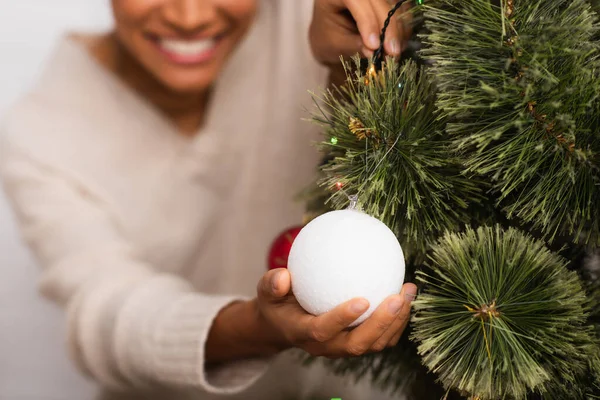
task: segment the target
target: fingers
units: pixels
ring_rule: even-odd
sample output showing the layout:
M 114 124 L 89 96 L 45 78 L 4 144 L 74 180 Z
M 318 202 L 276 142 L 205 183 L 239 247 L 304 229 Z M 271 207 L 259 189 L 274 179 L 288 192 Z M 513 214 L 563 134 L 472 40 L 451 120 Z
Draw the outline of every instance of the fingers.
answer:
M 263 275 L 257 286 L 257 294 L 260 299 L 266 301 L 277 301 L 289 294 L 291 287 L 291 279 L 288 270 L 284 268 L 271 270 Z
M 416 285 L 412 283 L 405 283 L 402 288 L 401 293 L 404 297 L 407 303 L 412 303 L 412 301 L 416 298 L 417 292 L 418 289 Z
M 416 294 L 416 286 L 412 284 L 404 284 L 401 294 L 404 298 L 404 304 L 402 309 L 395 320 L 388 329 L 377 341 L 372 347 L 372 351 L 381 351 L 386 347 L 396 345 L 405 329 L 410 319 L 411 303 L 414 299 Z
M 309 36 L 312 53 L 318 61 L 327 65 L 340 65 L 340 57 L 346 58 L 353 56 L 361 51 L 363 41 L 359 34 L 353 17 L 349 12 L 343 0 L 336 0 L 322 1 L 316 0 L 315 5 L 313 19 L 309 31 Z
M 409 321 L 412 301 L 415 297 L 417 289 L 413 283 L 404 284 L 401 294 L 388 297 L 375 311 L 369 318 L 351 332 L 346 332 L 339 334 L 333 339 L 327 343 L 328 349 L 325 353 L 335 356 L 357 356 L 374 351 L 381 351 L 387 346 L 397 343 L 405 329 Z
M 387 331 L 373 344 L 371 350 L 376 352 L 381 351 L 387 347 L 394 346 L 400 338 L 404 331 L 409 321 L 409 317 L 401 313 L 391 325 Z M 393 340 L 394 338 L 398 338 L 394 344 Z M 405 304 L 404 308 L 411 308 Z
M 333 338 L 345 329 L 365 312 L 369 307 L 369 302 L 365 299 L 358 298 L 347 302 L 339 306 L 327 313 L 314 318 L 309 325 L 306 335 L 308 339 L 318 342 L 325 342 Z
M 395 346 L 398 342 L 403 334 L 404 330 L 410 319 L 410 303 L 416 298 L 417 290 L 416 285 L 408 283 L 404 285 L 403 290 L 405 294 L 405 297 L 407 301 L 408 308 L 401 313 L 401 316 L 406 315 L 404 326 L 399 330 L 395 334 L 392 338 L 388 344 L 388 346 Z
M 362 54 L 368 57 L 372 56 L 373 52 L 380 46 L 380 34 L 390 11 L 390 3 L 386 0 L 372 0 L 368 1 L 360 0 L 343 0 L 345 5 L 348 9 L 356 22 L 362 41 Z M 394 56 L 399 56 L 406 46 L 412 32 L 411 20 L 412 16 L 409 11 L 411 6 L 409 2 L 405 2 L 397 12 L 396 18 L 392 19 L 386 30 L 384 46 L 385 53 Z
M 392 56 L 399 56 L 401 52 L 401 43 L 404 43 L 404 33 L 399 24 L 395 23 L 396 19 L 391 20 L 386 31 L 384 42 L 384 49 L 386 53 Z M 390 6 L 386 0 L 371 0 L 371 4 L 377 17 L 380 29 L 382 29 L 388 16 L 390 10 Z
M 367 49 L 373 51 L 377 50 L 380 44 L 379 36 L 381 27 L 379 20 L 376 15 L 374 10 L 369 1 L 359 0 L 344 0 L 344 3 L 352 15 L 357 25 L 363 42 L 363 46 Z
M 371 316 L 360 325 L 348 334 L 346 349 L 350 355 L 357 356 L 371 350 L 379 351 L 383 349 L 372 349 L 373 345 L 377 342 L 380 337 L 385 334 L 397 318 L 404 306 L 405 300 L 401 295 L 395 295 L 387 298 L 374 312 Z
M 306 341 L 305 334 L 306 328 L 315 317 L 309 314 L 300 306 L 295 298 L 291 293 L 291 278 L 288 270 L 284 268 L 269 271 L 263 275 L 257 286 L 257 300 L 260 313 L 267 326 L 274 327 L 279 333 L 284 342 L 290 345 L 295 346 Z
M 312 52 L 316 59 L 327 65 L 338 65 L 340 56 L 346 58 L 360 53 L 367 58 L 371 58 L 380 45 L 380 38 L 381 32 L 391 7 L 389 0 L 321 0 L 315 2 L 314 13 L 309 34 Z M 394 56 L 399 56 L 404 49 L 412 31 L 410 20 L 412 15 L 408 11 L 411 5 L 407 1 L 398 10 L 388 26 L 385 34 L 384 53 Z
M 326 313 L 316 317 L 304 311 L 291 293 L 291 278 L 288 269 L 277 269 L 266 272 L 257 285 L 258 301 L 263 317 L 272 325 L 280 327 L 282 336 L 289 345 L 303 348 L 311 354 L 330 357 L 345 356 L 356 356 L 372 351 L 381 351 L 387 346 L 397 343 L 407 324 L 410 314 L 410 304 L 416 293 L 416 286 L 412 284 L 404 284 L 401 294 L 388 297 L 368 319 L 350 332 L 344 330 L 369 309 L 369 303 L 366 299 L 358 298 L 345 303 Z

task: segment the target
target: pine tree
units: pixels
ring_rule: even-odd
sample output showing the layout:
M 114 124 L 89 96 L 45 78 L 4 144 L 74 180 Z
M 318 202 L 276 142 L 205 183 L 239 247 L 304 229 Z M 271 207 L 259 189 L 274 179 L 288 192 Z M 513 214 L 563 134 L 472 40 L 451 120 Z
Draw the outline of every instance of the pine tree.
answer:
M 468 205 L 481 199 L 481 183 L 462 175 L 460 161 L 446 150 L 452 144 L 444 132 L 445 120 L 435 108 L 435 88 L 432 80 L 412 61 L 400 66 L 391 59 L 383 71 L 370 77 L 362 77 L 359 71 L 338 94 L 330 92 L 321 102 L 337 112 L 316 117 L 317 121 L 326 126 L 331 135 L 321 148 L 336 160 L 323 166 L 324 177 L 320 184 L 333 190 L 332 203 L 337 207 L 347 206 L 349 192 L 358 193 L 365 212 L 384 220 L 400 238 L 404 249 L 411 255 L 422 253 L 430 242 L 446 229 L 454 229 L 468 221 L 471 216 Z M 354 66 L 360 67 L 357 59 Z M 398 173 L 401 165 L 403 173 Z
M 595 10 L 600 10 L 598 0 L 428 0 L 416 10 L 425 21 L 418 33 L 423 48 L 409 59 L 372 64 L 366 70 L 359 58 L 347 64 L 347 84 L 317 97 L 321 106 L 313 119 L 324 126 L 325 139 L 320 147 L 326 159 L 318 183 L 328 194 L 328 207 L 345 208 L 349 194 L 356 194 L 364 211 L 382 220 L 395 232 L 407 255 L 408 279 L 416 278 L 420 289 L 409 331 L 395 348 L 362 357 L 327 362 L 335 372 L 373 379 L 373 383 L 416 399 L 460 398 L 471 399 L 600 399 L 600 273 L 589 261 L 600 245 L 600 26 Z

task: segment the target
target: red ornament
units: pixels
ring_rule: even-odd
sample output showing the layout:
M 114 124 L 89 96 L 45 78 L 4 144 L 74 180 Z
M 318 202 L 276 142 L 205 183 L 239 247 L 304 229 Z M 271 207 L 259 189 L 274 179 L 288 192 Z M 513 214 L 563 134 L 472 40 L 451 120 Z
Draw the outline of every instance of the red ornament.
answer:
M 288 258 L 293 242 L 299 233 L 303 226 L 297 226 L 290 228 L 280 234 L 275 240 L 271 246 L 268 258 L 268 270 L 279 268 L 287 268 Z

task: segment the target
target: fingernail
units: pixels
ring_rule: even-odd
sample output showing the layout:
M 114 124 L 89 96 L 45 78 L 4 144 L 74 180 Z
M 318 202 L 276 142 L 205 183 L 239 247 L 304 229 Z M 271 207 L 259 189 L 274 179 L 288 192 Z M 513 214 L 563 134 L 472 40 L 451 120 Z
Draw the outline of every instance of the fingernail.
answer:
M 390 314 L 394 315 L 399 313 L 402 307 L 404 302 L 400 299 L 393 299 L 389 304 L 388 309 Z
M 275 273 L 273 277 L 271 282 L 273 291 L 277 291 L 279 287 L 279 283 L 281 276 L 282 272 L 280 271 L 276 273 Z
M 398 55 L 400 52 L 400 48 L 398 40 L 394 38 L 395 39 L 391 39 L 390 44 L 392 52 L 394 55 Z
M 352 312 L 357 314 L 361 314 L 366 311 L 369 305 L 367 301 L 365 300 L 361 300 L 356 302 L 351 305 L 351 310 Z
M 417 288 L 415 287 L 410 287 L 406 290 L 405 297 L 407 301 L 411 302 L 416 299 L 417 292 Z
M 380 43 L 378 36 L 374 33 L 370 35 L 368 39 L 369 46 L 371 49 L 375 49 L 379 47 Z

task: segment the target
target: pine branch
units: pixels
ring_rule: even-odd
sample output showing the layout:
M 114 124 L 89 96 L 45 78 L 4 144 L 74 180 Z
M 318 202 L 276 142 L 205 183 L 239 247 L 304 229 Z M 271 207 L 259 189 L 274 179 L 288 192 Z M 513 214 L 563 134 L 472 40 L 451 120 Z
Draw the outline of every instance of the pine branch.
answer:
M 588 372 L 589 354 L 598 350 L 593 334 L 586 325 L 586 295 L 576 274 L 567 270 L 567 261 L 546 249 L 544 244 L 512 228 L 505 231 L 497 227 L 491 228 L 468 229 L 464 234 L 446 234 L 434 248 L 428 264 L 430 272 L 419 272 L 419 279 L 425 286 L 415 303 L 414 338 L 420 343 L 419 350 L 425 365 L 439 376 L 444 385 L 483 399 L 496 399 L 505 398 L 524 399 L 530 391 L 546 392 L 558 382 L 565 387 L 574 387 L 578 377 Z
M 458 159 L 448 152 L 449 142 L 443 133 L 444 123 L 435 108 L 435 87 L 430 76 L 412 62 L 400 66 L 390 59 L 382 72 L 365 77 L 359 73 L 348 78 L 347 84 L 339 93 L 327 92 L 321 100 L 330 112 L 315 115 L 315 120 L 325 126 L 326 139 L 321 148 L 333 159 L 322 169 L 327 176 L 320 183 L 333 192 L 331 199 L 334 208 L 342 208 L 348 203 L 347 194 L 357 194 L 364 211 L 382 220 L 398 235 L 406 253 L 421 253 L 446 229 L 453 229 L 470 220 L 469 205 L 481 199 L 480 188 L 482 183 L 464 176 Z
M 420 55 L 429 67 L 418 67 L 412 62 L 400 65 L 388 60 L 382 73 L 350 73 L 345 88 L 321 96 L 325 107 L 314 119 L 325 127 L 326 138 L 320 148 L 330 159 L 322 168 L 321 186 L 331 193 L 330 206 L 337 209 L 347 205 L 347 194 L 358 194 L 364 211 L 377 217 L 394 230 L 411 260 L 418 265 L 429 255 L 429 264 L 417 273 L 424 289 L 417 302 L 412 337 L 418 344 L 418 350 L 431 375 L 424 372 L 407 336 L 398 347 L 364 357 L 336 361 L 329 364 L 337 373 L 367 377 L 392 390 L 403 390 L 414 398 L 429 400 L 427 392 L 419 391 L 418 381 L 433 388 L 432 373 L 449 389 L 455 389 L 471 399 L 600 399 L 600 283 L 575 262 L 586 247 L 600 247 L 600 33 L 598 17 L 585 0 L 429 0 L 423 9 L 426 23 Z M 552 251 L 529 234 L 546 240 Z M 577 274 L 586 281 L 585 290 Z
M 447 130 L 454 140 L 454 146 L 466 155 L 468 171 L 488 177 L 493 182 L 501 205 L 509 217 L 517 217 L 539 229 L 551 240 L 558 234 L 573 236 L 577 242 L 599 244 L 600 167 L 599 102 L 600 86 L 598 56 L 598 44 L 592 39 L 599 33 L 596 17 L 585 0 L 501 0 L 502 8 L 481 0 L 433 0 L 425 8 L 426 26 L 430 32 L 422 37 L 426 45 L 422 55 L 432 63 L 432 73 L 438 80 L 439 90 L 437 103 L 449 121 Z

